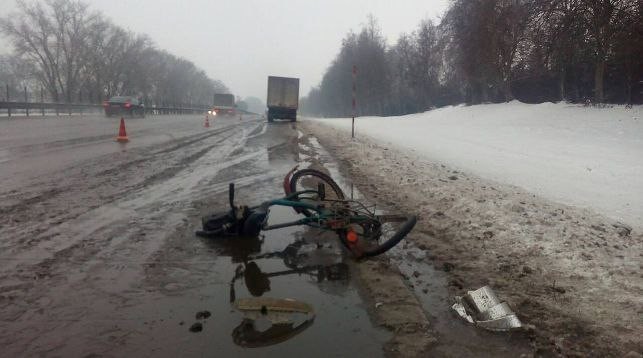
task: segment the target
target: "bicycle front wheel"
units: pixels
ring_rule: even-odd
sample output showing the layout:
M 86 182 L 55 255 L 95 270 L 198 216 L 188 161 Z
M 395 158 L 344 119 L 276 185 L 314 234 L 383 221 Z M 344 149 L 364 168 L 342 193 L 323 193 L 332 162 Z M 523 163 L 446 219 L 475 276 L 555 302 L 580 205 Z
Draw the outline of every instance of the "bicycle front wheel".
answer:
M 373 218 L 356 222 L 351 224 L 349 229 L 339 232 L 340 240 L 357 258 L 372 257 L 382 254 L 394 247 L 409 234 L 417 222 L 417 217 L 413 215 L 408 216 L 404 215 L 378 215 Z M 350 230 L 354 232 L 353 238 L 349 237 Z
M 291 192 L 296 192 L 308 190 L 318 191 L 319 184 L 324 184 L 324 200 L 344 200 L 345 196 L 339 185 L 328 175 L 318 170 L 308 168 L 300 170 L 294 173 L 290 180 L 290 188 Z M 318 193 L 301 194 L 297 199 L 301 201 L 318 202 L 322 200 Z M 309 210 L 301 208 L 295 210 L 309 217 L 315 214 Z

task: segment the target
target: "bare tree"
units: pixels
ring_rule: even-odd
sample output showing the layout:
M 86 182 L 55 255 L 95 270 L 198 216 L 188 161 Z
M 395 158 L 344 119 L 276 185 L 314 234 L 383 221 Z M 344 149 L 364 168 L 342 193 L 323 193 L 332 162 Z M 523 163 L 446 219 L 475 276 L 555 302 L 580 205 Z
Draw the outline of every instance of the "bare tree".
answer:
M 363 114 L 397 114 L 425 110 L 434 105 L 509 101 L 515 98 L 532 103 L 554 100 L 582 101 L 591 97 L 600 102 L 640 102 L 643 76 L 643 23 L 640 18 L 643 4 L 640 0 L 453 0 L 439 25 L 435 27 L 430 21 L 423 21 L 414 33 L 401 35 L 395 45 L 389 48 L 380 38 L 372 17 L 358 34 L 349 33 L 344 40 L 340 52 L 327 70 L 319 87 L 311 91 L 305 102 L 307 107 L 326 115 L 345 115 L 349 113 L 350 83 L 350 65 L 356 62 L 359 66 L 358 85 L 358 103 Z
M 434 96 L 437 96 L 439 88 L 438 83 L 438 77 L 440 62 L 440 56 L 438 48 L 438 36 L 437 29 L 430 20 L 425 20 L 421 22 L 415 37 L 415 57 L 412 66 L 411 72 L 413 80 L 413 86 L 417 96 L 417 100 L 421 110 L 428 110 L 435 102 Z
M 633 103 L 634 88 L 637 83 L 643 80 L 643 24 L 641 17 L 643 10 L 643 2 L 639 2 L 637 6 L 632 7 L 630 11 L 625 12 L 613 40 L 613 62 L 618 66 L 622 68 L 624 93 L 623 102 L 631 104 Z
M 38 68 L 38 76 L 56 102 L 62 98 L 71 103 L 72 95 L 78 87 L 79 83 L 81 63 L 86 50 L 85 45 L 88 23 L 94 20 L 94 15 L 89 13 L 86 5 L 80 2 L 67 0 L 48 0 L 44 2 L 30 3 L 21 0 L 17 2 L 19 11 L 16 16 L 7 16 L 0 22 L 3 32 L 11 39 L 17 54 L 33 62 Z
M 29 68 L 34 78 L 46 88 L 54 101 L 64 100 L 71 103 L 83 91 L 87 93 L 86 98 L 100 99 L 116 95 L 133 95 L 142 96 L 161 104 L 209 104 L 214 92 L 227 92 L 223 82 L 210 79 L 205 72 L 199 69 L 191 62 L 155 48 L 149 37 L 131 33 L 115 25 L 98 13 L 90 11 L 86 3 L 76 0 L 46 0 L 39 2 L 30 2 L 18 0 L 18 12 L 0 19 L 0 32 L 11 40 L 17 57 Z
M 636 0 L 583 0 L 581 13 L 586 25 L 592 40 L 595 63 L 594 80 L 594 97 L 597 102 L 604 102 L 604 82 L 606 63 L 611 52 L 615 37 L 620 28 L 624 27 L 624 20 L 629 18 L 629 15 L 641 6 Z M 637 21 L 641 21 L 640 16 Z

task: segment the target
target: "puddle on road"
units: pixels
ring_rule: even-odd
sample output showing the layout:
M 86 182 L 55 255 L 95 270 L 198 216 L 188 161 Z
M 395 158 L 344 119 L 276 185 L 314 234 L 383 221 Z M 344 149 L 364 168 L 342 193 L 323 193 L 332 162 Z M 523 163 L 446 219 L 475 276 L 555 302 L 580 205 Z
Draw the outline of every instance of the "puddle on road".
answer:
M 249 327 L 241 312 L 231 309 L 224 325 L 234 325 L 232 336 L 235 347 L 230 350 L 239 353 L 238 349 L 249 345 L 240 343 L 239 332 L 244 331 L 246 337 L 254 337 L 251 346 L 262 347 L 255 353 L 265 356 L 289 356 L 293 355 L 310 356 L 312 352 L 319 352 L 326 356 L 382 356 L 381 346 L 389 334 L 373 327 L 356 288 L 351 281 L 350 270 L 334 235 L 301 228 L 289 228 L 266 232 L 261 239 L 251 239 L 247 242 L 222 242 L 211 241 L 207 244 L 218 253 L 220 266 L 216 272 L 227 272 L 230 277 L 228 291 L 229 305 L 245 298 L 288 298 L 309 304 L 314 310 L 314 320 L 294 321 L 291 331 L 282 329 L 279 335 L 274 334 L 275 327 L 264 321 Z M 273 208 L 270 213 L 270 224 L 291 221 L 297 217 L 290 208 Z M 229 254 L 230 260 L 220 260 Z M 243 355 L 256 352 L 244 351 Z
M 267 232 L 259 238 L 215 239 L 194 240 L 193 244 L 199 251 L 183 263 L 163 268 L 165 295 L 155 294 L 159 300 L 154 300 L 145 308 L 137 307 L 134 311 L 143 310 L 146 317 L 158 315 L 154 322 L 141 322 L 135 330 L 146 330 L 144 335 L 129 337 L 127 347 L 117 352 L 128 355 L 149 352 L 146 348 L 136 352 L 137 347 L 163 347 L 163 355 L 202 355 L 282 357 L 287 356 L 383 356 L 382 345 L 388 338 L 388 333 L 373 326 L 356 288 L 351 281 L 350 269 L 341 253 L 334 236 L 300 228 L 288 228 Z M 288 298 L 304 302 L 313 307 L 315 318 L 297 318 L 288 324 L 275 326 L 262 319 L 252 322 L 241 312 L 234 308 L 234 303 L 245 298 Z M 290 221 L 296 216 L 291 208 L 276 208 L 270 212 L 271 223 Z M 205 311 L 211 313 L 208 318 L 196 318 L 197 313 Z M 189 331 L 195 324 L 202 329 L 198 332 Z M 153 344 L 144 340 L 155 337 Z

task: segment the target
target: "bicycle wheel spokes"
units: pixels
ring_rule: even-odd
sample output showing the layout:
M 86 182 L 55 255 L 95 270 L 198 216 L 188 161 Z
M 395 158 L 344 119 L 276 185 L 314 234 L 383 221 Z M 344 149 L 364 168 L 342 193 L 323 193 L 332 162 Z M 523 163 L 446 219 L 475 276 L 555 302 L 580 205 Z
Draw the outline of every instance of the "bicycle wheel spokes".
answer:
M 415 216 L 393 215 L 383 215 L 363 219 L 358 222 L 351 224 L 349 231 L 354 231 L 358 238 L 357 242 L 350 242 L 347 233 L 343 235 L 342 240 L 351 251 L 358 257 L 367 257 L 379 255 L 387 251 L 399 243 L 412 229 L 416 222 Z

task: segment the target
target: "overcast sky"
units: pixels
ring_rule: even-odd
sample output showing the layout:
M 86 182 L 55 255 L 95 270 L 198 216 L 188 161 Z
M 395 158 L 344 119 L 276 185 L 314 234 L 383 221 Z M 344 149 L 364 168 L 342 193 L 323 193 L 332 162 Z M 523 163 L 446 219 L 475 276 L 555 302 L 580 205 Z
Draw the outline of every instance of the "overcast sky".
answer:
M 134 32 L 148 34 L 159 47 L 179 56 L 187 58 L 206 71 L 211 78 L 221 79 L 235 94 L 243 97 L 255 96 L 265 100 L 267 75 L 300 77 L 301 81 L 300 95 L 305 95 L 311 87 L 319 84 L 325 70 L 336 54 L 346 33 L 351 30 L 357 31 L 371 13 L 376 17 L 389 44 L 393 44 L 401 32 L 412 32 L 423 18 L 438 19 L 445 11 L 449 0 L 217 0 L 87 0 L 93 9 L 100 10 L 117 24 Z M 15 8 L 14 0 L 0 0 L 0 17 Z M 0 44 L 0 51 L 6 52 L 6 44 Z

